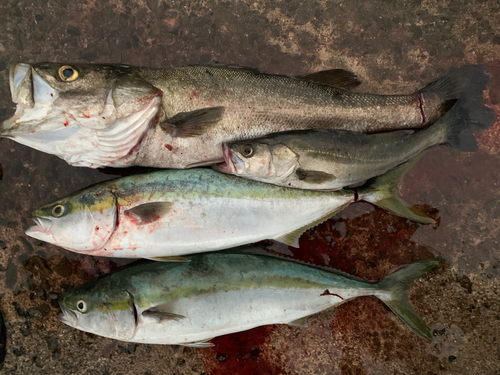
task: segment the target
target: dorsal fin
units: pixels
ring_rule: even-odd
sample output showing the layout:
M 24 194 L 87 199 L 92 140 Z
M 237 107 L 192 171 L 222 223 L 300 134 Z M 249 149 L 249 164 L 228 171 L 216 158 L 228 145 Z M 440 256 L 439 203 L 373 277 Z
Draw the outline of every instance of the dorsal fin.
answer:
M 294 76 L 299 79 L 317 83 L 332 86 L 339 87 L 347 90 L 351 90 L 359 86 L 361 83 L 355 74 L 349 71 L 341 69 L 333 69 L 329 70 L 326 70 L 304 75 Z

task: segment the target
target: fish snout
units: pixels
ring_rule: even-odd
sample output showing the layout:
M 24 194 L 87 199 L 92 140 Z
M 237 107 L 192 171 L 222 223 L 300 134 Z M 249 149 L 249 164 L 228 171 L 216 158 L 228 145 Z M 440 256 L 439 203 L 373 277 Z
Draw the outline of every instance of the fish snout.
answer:
M 224 158 L 224 162 L 217 163 L 212 165 L 212 168 L 220 172 L 221 172 L 229 174 L 233 174 L 237 173 L 232 162 L 231 159 L 232 152 L 226 144 L 223 144 L 222 146 Z
M 12 101 L 17 104 L 21 104 L 28 108 L 32 108 L 34 105 L 34 101 L 32 93 L 32 67 L 28 64 L 22 63 L 10 65 L 9 79 Z
M 62 313 L 58 315 L 58 319 L 63 323 L 70 326 L 74 327 L 77 325 L 78 319 L 77 314 L 71 310 L 64 306 L 64 300 L 59 300 L 59 303 Z
M 52 222 L 50 219 L 39 217 L 34 217 L 33 220 L 35 224 L 29 228 L 25 231 L 26 235 L 39 240 L 51 243 L 53 239 L 51 232 Z

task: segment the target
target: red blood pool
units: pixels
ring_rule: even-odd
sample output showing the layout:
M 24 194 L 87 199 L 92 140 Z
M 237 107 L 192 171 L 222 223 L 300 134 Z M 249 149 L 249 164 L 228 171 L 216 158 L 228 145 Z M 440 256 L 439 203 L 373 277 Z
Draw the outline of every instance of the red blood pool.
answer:
M 170 151 L 172 151 L 173 147 L 169 144 L 166 144 L 164 145 L 165 147 L 166 148 Z

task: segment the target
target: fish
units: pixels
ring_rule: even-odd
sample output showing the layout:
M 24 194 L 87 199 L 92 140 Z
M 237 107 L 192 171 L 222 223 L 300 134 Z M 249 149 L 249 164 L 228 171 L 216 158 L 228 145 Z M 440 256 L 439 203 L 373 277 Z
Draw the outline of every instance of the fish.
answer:
M 483 66 L 465 66 L 452 71 L 437 81 L 410 95 L 376 95 L 355 92 L 351 90 L 360 83 L 354 73 L 339 69 L 292 76 L 267 74 L 250 68 L 218 64 L 162 69 L 152 69 L 122 65 L 110 65 L 41 63 L 31 64 L 21 63 L 10 67 L 10 87 L 13 102 L 17 104 L 16 113 L 0 125 L 0 135 L 43 152 L 58 156 L 71 165 L 90 168 L 113 167 L 120 168 L 134 166 L 183 169 L 213 164 L 224 160 L 222 143 L 256 138 L 275 132 L 318 128 L 347 130 L 370 133 L 398 129 L 419 128 L 434 123 L 446 112 L 457 98 L 463 97 L 471 101 L 482 95 L 486 74 Z
M 336 272 L 329 271 L 283 259 L 242 253 L 238 253 L 238 249 L 233 249 L 235 253 L 208 253 L 189 256 L 189 262 L 148 262 L 131 266 L 100 277 L 74 289 L 60 299 L 60 321 L 71 327 L 100 336 L 137 343 L 181 345 L 200 348 L 210 347 L 212 338 L 269 324 L 288 324 L 294 326 L 305 326 L 307 317 L 358 297 L 373 295 L 380 299 L 412 330 L 425 340 L 432 341 L 432 336 L 428 327 L 409 302 L 407 291 L 412 282 L 423 276 L 439 264 L 440 258 L 431 258 L 408 265 L 375 283 L 369 282 Z
M 418 160 L 420 155 L 408 163 L 369 182 L 357 191 L 345 190 L 326 192 L 291 189 L 220 173 L 208 168 L 201 168 L 181 170 L 162 170 L 145 174 L 128 176 L 100 183 L 40 208 L 32 213 L 35 224 L 26 230 L 27 236 L 56 245 L 68 250 L 87 255 L 126 258 L 147 258 L 161 261 L 173 257 L 182 262 L 183 255 L 226 249 L 267 239 L 271 239 L 299 248 L 298 239 L 303 232 L 326 220 L 356 200 L 361 199 L 384 208 L 397 215 L 423 223 L 434 223 L 433 219 L 409 206 L 394 194 L 399 180 Z
M 460 99 L 444 116 L 424 130 L 415 131 L 403 130 L 373 134 L 365 134 L 342 130 L 306 130 L 275 133 L 258 139 L 223 144 L 225 162 L 213 165 L 214 170 L 285 187 L 316 190 L 337 190 L 347 187 L 360 186 L 369 179 L 385 173 L 419 154 L 423 151 L 440 143 L 464 151 L 473 151 L 478 149 L 471 129 L 490 127 L 495 122 L 496 117 L 493 111 L 483 105 L 481 101 L 477 101 L 474 107 Z

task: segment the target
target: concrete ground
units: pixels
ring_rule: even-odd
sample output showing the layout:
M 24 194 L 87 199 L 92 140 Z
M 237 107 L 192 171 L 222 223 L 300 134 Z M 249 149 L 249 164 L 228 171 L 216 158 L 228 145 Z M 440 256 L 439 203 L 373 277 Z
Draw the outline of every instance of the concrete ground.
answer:
M 401 195 L 439 220 L 435 226 L 422 226 L 388 214 L 365 203 L 355 204 L 301 238 L 301 251 L 266 244 L 274 249 L 303 260 L 329 265 L 368 279 L 377 280 L 396 267 L 437 254 L 446 261 L 428 276 L 413 285 L 410 300 L 433 331 L 434 343 L 428 343 L 416 336 L 375 298 L 360 298 L 309 319 L 309 327 L 269 326 L 214 339 L 215 347 L 207 349 L 128 344 L 81 332 L 59 323 L 57 297 L 71 287 L 122 265 L 112 261 L 76 255 L 24 236 L 32 209 L 95 182 L 114 177 L 97 171 L 70 167 L 61 160 L 1 138 L 0 144 L 0 308 L 4 314 L 8 349 L 1 373 L 10 374 L 462 374 L 500 374 L 500 189 L 500 124 L 476 136 L 481 147 L 475 153 L 461 153 L 439 146 L 430 151 L 402 182 Z M 40 61 L 122 63 L 155 67 L 168 67 L 213 61 L 253 66 L 272 73 L 297 74 L 332 68 L 344 68 L 355 72 L 364 83 L 357 90 L 381 94 L 410 93 L 439 77 L 452 68 L 471 63 L 485 63 L 492 78 L 484 100 L 500 114 L 500 1 L 494 0 L 319 1 L 315 0 L 212 1 L 114 0 L 109 1 L 21 0 L 0 2 L 0 119 L 14 112 L 10 99 L 7 64 Z

